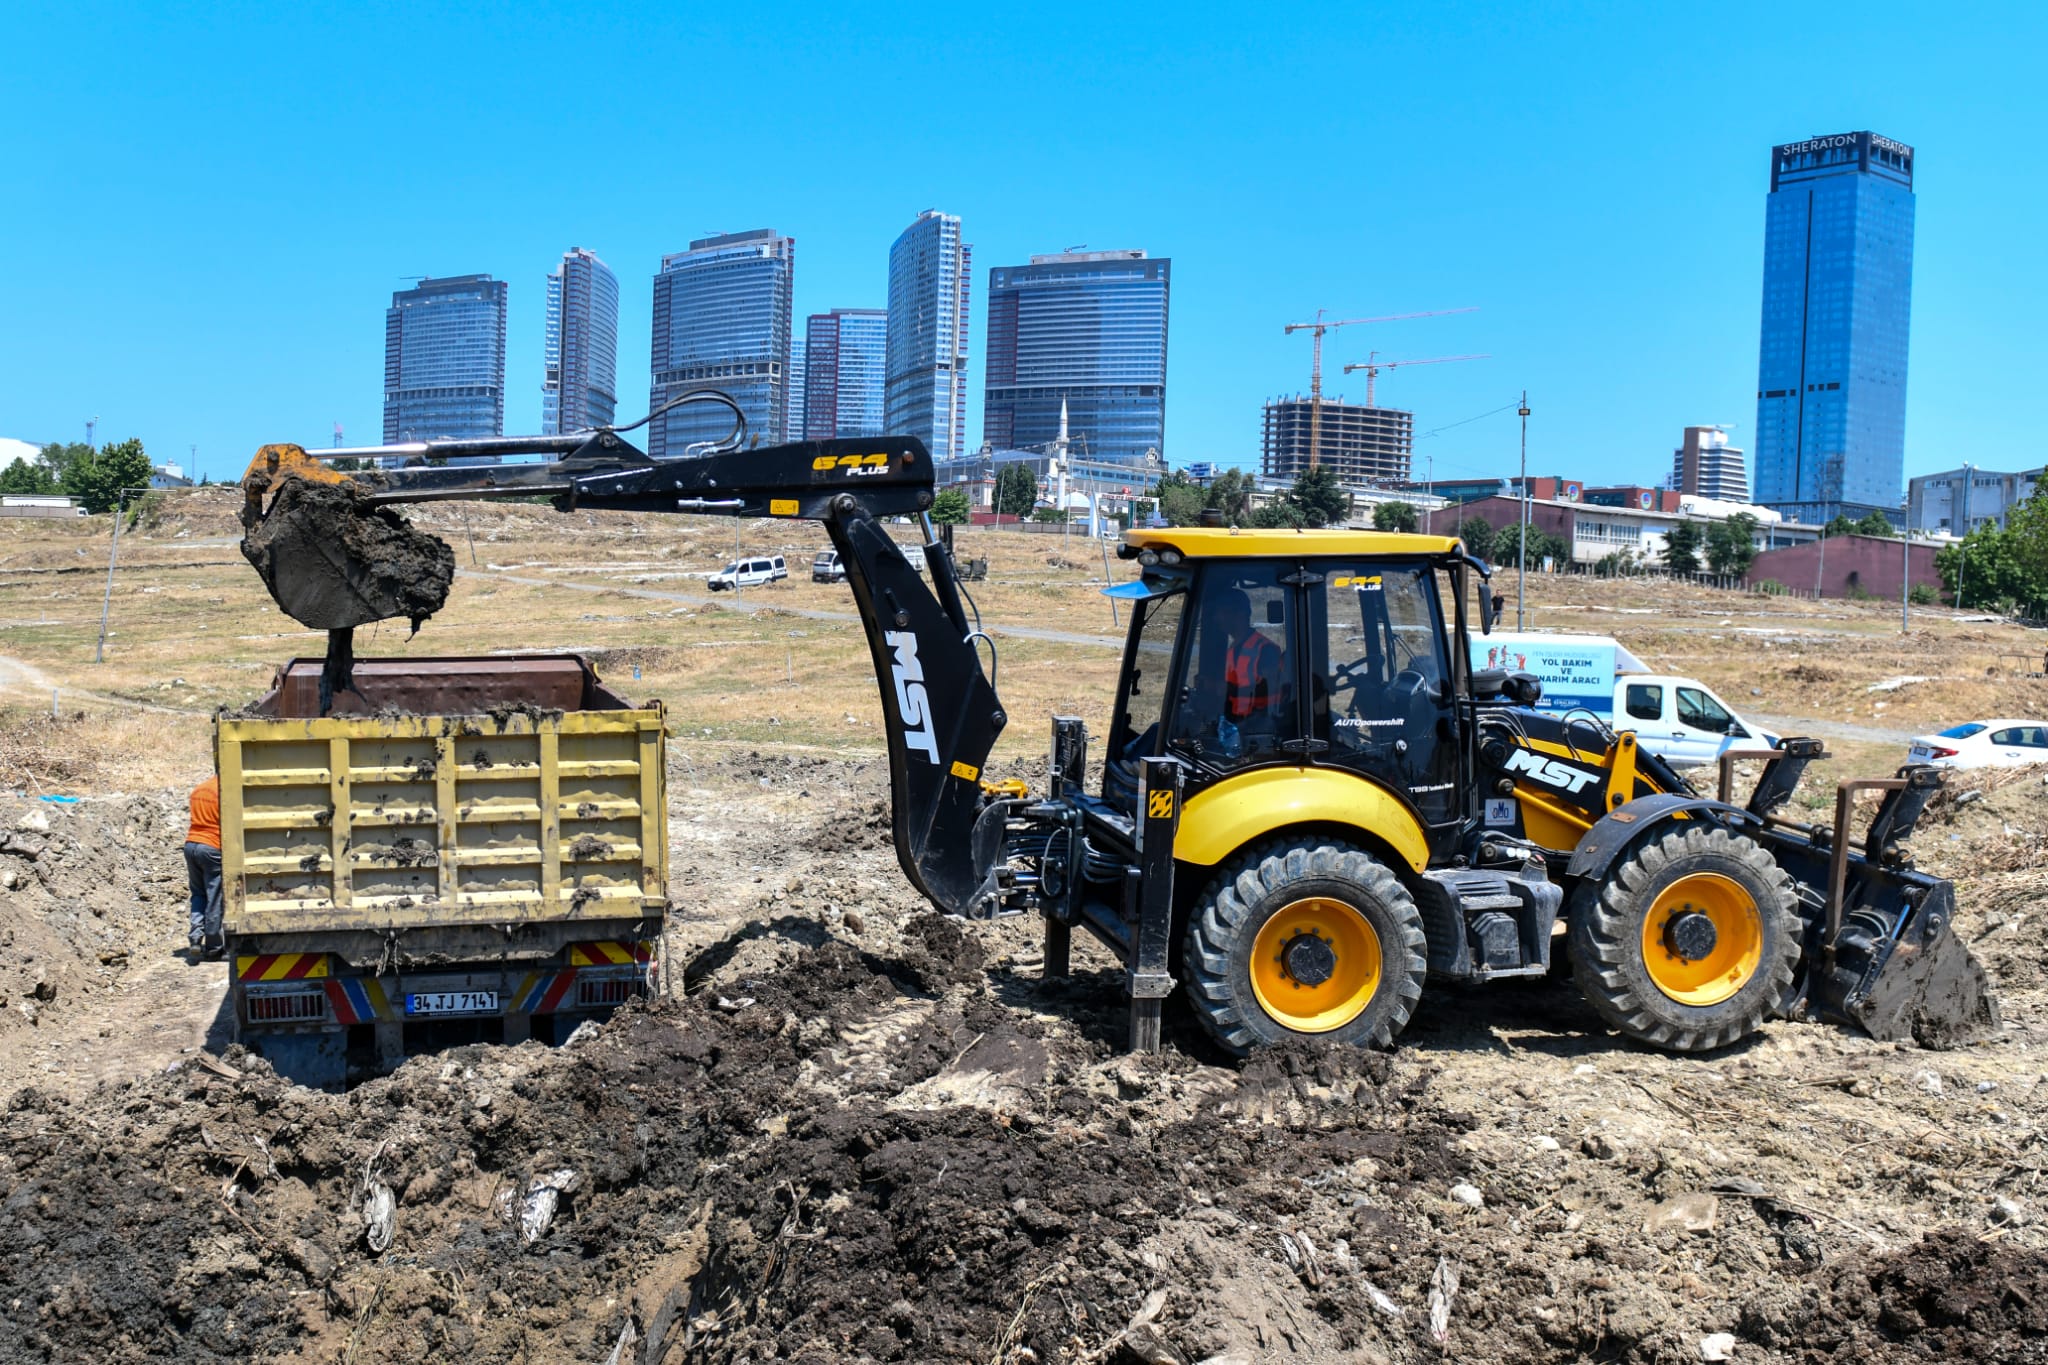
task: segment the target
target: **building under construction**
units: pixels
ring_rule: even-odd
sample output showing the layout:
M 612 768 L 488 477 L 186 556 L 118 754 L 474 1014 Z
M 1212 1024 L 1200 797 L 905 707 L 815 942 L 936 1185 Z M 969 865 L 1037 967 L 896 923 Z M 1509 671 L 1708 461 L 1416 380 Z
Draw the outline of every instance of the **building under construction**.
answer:
M 1413 412 L 1347 403 L 1326 398 L 1321 401 L 1318 463 L 1335 469 L 1341 484 L 1362 487 L 1398 486 L 1409 482 L 1412 456 Z M 1263 472 L 1266 479 L 1290 481 L 1310 466 L 1313 404 L 1306 396 L 1271 400 L 1265 405 L 1262 440 Z

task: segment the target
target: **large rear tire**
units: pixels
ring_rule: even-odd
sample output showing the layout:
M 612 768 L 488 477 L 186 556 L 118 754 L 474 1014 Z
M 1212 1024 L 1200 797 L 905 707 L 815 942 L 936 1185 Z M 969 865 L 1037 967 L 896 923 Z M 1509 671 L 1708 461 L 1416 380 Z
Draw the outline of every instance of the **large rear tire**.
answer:
M 1241 1057 L 1256 1047 L 1294 1038 L 1319 1037 L 1342 1043 L 1388 1046 L 1410 1019 L 1426 972 L 1425 936 L 1412 896 L 1383 864 L 1357 847 L 1335 842 L 1279 839 L 1253 847 L 1225 864 L 1193 908 L 1185 942 L 1187 996 L 1204 1027 L 1227 1049 Z
M 1621 1033 L 1666 1050 L 1692 1053 L 1727 1046 L 1753 1033 L 1788 991 L 1800 950 L 1800 930 L 1791 878 L 1756 841 L 1724 829 L 1691 822 L 1631 851 L 1616 864 L 1604 882 L 1580 887 L 1570 914 L 1570 949 L 1576 983 L 1600 1015 Z

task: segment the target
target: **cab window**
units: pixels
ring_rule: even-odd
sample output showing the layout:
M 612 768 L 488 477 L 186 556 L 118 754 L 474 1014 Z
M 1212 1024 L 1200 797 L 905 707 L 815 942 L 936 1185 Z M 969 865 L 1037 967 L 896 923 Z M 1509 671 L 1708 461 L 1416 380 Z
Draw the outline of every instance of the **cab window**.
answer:
M 1626 688 L 1625 707 L 1628 716 L 1636 720 L 1657 721 L 1663 718 L 1663 688 L 1657 685 L 1631 684 Z
M 1204 571 L 1173 731 L 1172 747 L 1212 768 L 1227 769 L 1280 758 L 1287 742 L 1298 738 L 1294 662 L 1289 646 L 1292 635 L 1293 590 L 1280 582 L 1281 566 L 1262 563 L 1233 564 L 1221 560 Z
M 1326 761 L 1362 768 L 1405 793 L 1431 822 L 1449 818 L 1456 812 L 1455 749 L 1443 727 L 1448 705 L 1446 640 L 1435 580 L 1428 566 L 1375 563 L 1355 567 L 1331 566 L 1322 571 L 1325 619 L 1322 635 L 1323 657 L 1315 664 L 1315 738 L 1329 744 Z
M 1133 626 L 1135 642 L 1118 709 L 1118 721 L 1111 738 L 1110 759 L 1125 763 L 1160 754 L 1159 728 L 1165 712 L 1175 650 L 1187 596 L 1184 591 L 1143 601 L 1138 607 L 1139 618 Z
M 1698 689 L 1681 687 L 1676 690 L 1676 708 L 1679 721 L 1688 727 L 1710 733 L 1727 735 L 1734 726 L 1733 718 L 1713 697 Z

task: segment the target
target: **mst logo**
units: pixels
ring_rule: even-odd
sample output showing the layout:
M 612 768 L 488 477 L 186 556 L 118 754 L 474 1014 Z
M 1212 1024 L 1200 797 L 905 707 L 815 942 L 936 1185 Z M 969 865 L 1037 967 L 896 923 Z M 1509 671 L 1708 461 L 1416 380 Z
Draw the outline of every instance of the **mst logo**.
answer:
M 936 765 L 939 760 L 928 695 L 923 679 L 915 635 L 908 632 L 885 632 L 885 643 L 895 653 L 891 665 L 898 713 L 906 746 L 923 753 L 927 761 Z
M 1565 763 L 1543 757 L 1528 749 L 1517 747 L 1511 751 L 1504 765 L 1506 771 L 1523 773 L 1543 783 L 1574 794 L 1597 779 L 1597 774 L 1585 772 Z

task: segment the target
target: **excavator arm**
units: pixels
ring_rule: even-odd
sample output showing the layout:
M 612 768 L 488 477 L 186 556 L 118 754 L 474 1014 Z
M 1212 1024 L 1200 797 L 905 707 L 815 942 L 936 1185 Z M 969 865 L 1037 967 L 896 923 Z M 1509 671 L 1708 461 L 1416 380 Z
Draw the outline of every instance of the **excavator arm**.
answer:
M 386 510 L 400 504 L 447 499 L 552 497 L 558 510 L 598 509 L 815 520 L 823 524 L 842 561 L 863 623 L 886 718 L 896 853 L 910 882 L 940 909 L 965 916 L 991 913 L 1004 843 L 1004 806 L 982 791 L 982 768 L 1007 719 L 978 652 L 980 633 L 967 615 L 950 557 L 930 532 L 934 466 L 920 440 L 902 437 L 805 442 L 655 461 L 612 429 L 561 437 L 489 438 L 309 454 L 296 445 L 265 446 L 245 473 L 244 550 L 283 609 L 309 626 L 344 636 L 353 626 L 409 613 L 406 602 L 415 557 L 393 551 L 398 525 Z M 893 516 L 916 516 L 923 527 L 928 584 L 883 525 Z M 338 457 L 374 467 L 343 470 L 327 462 Z

